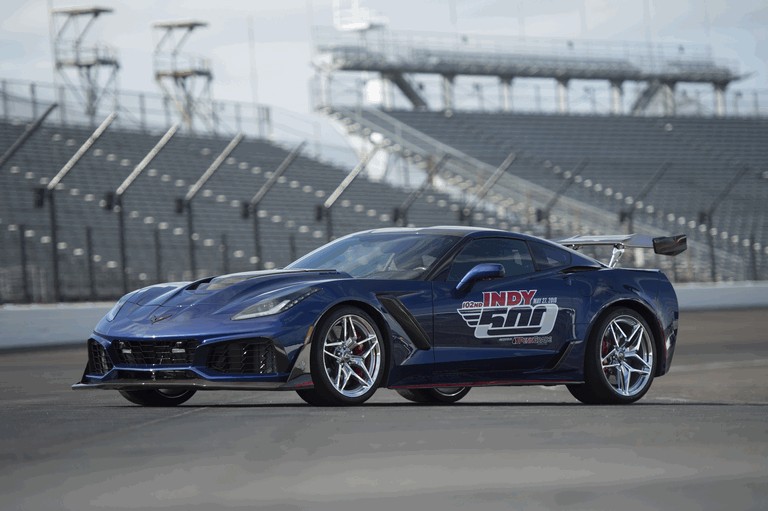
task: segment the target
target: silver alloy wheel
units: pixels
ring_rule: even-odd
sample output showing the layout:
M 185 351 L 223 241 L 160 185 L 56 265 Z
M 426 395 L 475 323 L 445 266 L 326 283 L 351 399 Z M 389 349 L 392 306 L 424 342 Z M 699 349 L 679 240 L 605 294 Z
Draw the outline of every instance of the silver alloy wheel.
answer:
M 622 396 L 632 397 L 643 391 L 650 380 L 653 366 L 653 347 L 651 337 L 643 325 L 637 318 L 627 315 L 621 315 L 613 319 L 604 330 L 600 346 L 600 352 L 602 373 L 609 384 L 615 392 Z
M 323 342 L 323 363 L 325 372 L 331 385 L 342 395 L 349 398 L 355 398 L 363 395 L 370 391 L 375 384 L 381 368 L 381 345 L 375 329 L 367 320 L 357 315 L 350 314 L 342 316 L 336 320 L 328 331 Z

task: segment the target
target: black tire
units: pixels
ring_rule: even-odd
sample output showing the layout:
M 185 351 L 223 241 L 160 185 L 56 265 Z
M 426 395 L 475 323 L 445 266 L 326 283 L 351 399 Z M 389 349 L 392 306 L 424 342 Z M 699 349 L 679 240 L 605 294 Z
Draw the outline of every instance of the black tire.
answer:
M 324 399 L 313 389 L 304 389 L 296 391 L 300 398 L 307 403 L 314 406 L 331 406 L 332 403 Z
M 195 390 L 152 389 L 151 390 L 119 391 L 124 398 L 133 403 L 144 406 L 157 407 L 168 407 L 177 406 L 189 400 L 196 392 Z
M 640 314 L 631 309 L 621 307 L 612 310 L 600 320 L 587 341 L 584 366 L 585 384 L 567 385 L 568 389 L 575 398 L 586 404 L 629 404 L 635 402 L 644 396 L 652 384 L 656 368 L 656 345 L 653 333 L 647 323 Z
M 467 395 L 471 387 L 446 387 L 444 388 L 412 389 L 396 389 L 397 393 L 406 399 L 413 402 L 423 404 L 451 404 L 457 402 Z
M 345 406 L 362 404 L 374 394 L 383 379 L 387 363 L 386 343 L 375 321 L 364 311 L 358 308 L 346 306 L 332 311 L 321 320 L 312 341 L 311 354 L 311 373 L 315 388 L 298 391 L 300 397 L 310 404 L 318 406 Z

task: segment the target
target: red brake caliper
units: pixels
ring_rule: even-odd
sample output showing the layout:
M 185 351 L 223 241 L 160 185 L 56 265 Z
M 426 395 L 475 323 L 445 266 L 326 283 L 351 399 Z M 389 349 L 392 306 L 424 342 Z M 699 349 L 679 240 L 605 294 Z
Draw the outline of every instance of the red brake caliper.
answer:
M 611 349 L 611 344 L 610 339 L 606 336 L 604 336 L 601 343 L 601 360 L 610 353 Z M 610 371 L 607 367 L 604 371 L 607 377 Z
M 354 355 L 359 356 L 364 352 L 364 348 L 360 345 L 356 345 L 353 349 L 352 352 Z M 355 365 L 353 369 L 354 372 L 361 378 L 363 378 L 363 374 L 362 371 L 359 366 Z M 357 342 L 359 342 L 359 339 L 356 335 L 355 340 Z

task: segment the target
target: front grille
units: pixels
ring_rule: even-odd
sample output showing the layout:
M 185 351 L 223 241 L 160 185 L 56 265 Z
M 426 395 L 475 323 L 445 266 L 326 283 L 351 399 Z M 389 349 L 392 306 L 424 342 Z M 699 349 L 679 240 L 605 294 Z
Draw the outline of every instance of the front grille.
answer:
M 272 374 L 277 372 L 275 350 L 273 343 L 267 339 L 227 342 L 212 346 L 207 361 L 207 368 L 226 374 Z
M 88 374 L 99 375 L 104 375 L 113 368 L 113 365 L 106 352 L 106 351 L 102 345 L 93 339 L 89 339 L 88 344 L 89 361 L 88 364 Z
M 193 362 L 194 354 L 199 342 L 194 340 L 182 340 L 178 341 L 116 341 L 112 343 L 120 364 L 125 365 L 188 365 Z

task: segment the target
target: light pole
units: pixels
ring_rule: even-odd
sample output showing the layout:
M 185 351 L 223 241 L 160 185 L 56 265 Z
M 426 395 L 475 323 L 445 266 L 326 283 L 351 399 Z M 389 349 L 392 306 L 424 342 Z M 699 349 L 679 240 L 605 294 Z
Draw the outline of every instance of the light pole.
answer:
M 536 210 L 536 218 L 538 222 L 546 221 L 546 238 L 551 238 L 551 211 L 560 198 L 575 181 L 575 177 L 588 165 L 588 160 L 583 160 L 576 165 L 576 166 L 562 183 L 560 187 L 557 191 L 544 207 Z
M 55 197 L 56 187 L 63 179 L 74 167 L 106 130 L 117 117 L 117 112 L 112 112 L 98 127 L 69 160 L 49 182 L 46 187 L 38 190 L 38 194 L 36 205 L 42 206 L 47 199 L 49 206 L 49 217 L 51 233 L 53 286 L 54 290 L 54 301 L 61 301 L 61 290 L 60 273 L 58 253 L 58 228 Z
M 192 280 L 196 280 L 197 266 L 196 261 L 194 231 L 194 217 L 192 207 L 192 201 L 205 184 L 215 173 L 244 138 L 243 133 L 238 133 L 217 157 L 189 190 L 185 197 L 176 200 L 176 212 L 180 214 L 186 210 L 187 216 L 188 244 L 190 268 L 192 276 Z
M 106 197 L 106 209 L 116 211 L 118 215 L 119 246 L 122 275 L 122 286 L 123 294 L 127 294 L 129 289 L 128 281 L 127 260 L 125 219 L 125 211 L 123 203 L 123 197 L 129 188 L 152 161 L 172 138 L 179 128 L 179 124 L 174 124 L 136 166 L 117 189 L 112 193 L 108 193 Z
M 699 223 L 707 225 L 709 251 L 711 268 L 710 267 L 711 279 L 714 283 L 717 279 L 716 261 L 713 219 L 714 214 L 717 209 L 727 197 L 736 185 L 751 168 L 745 164 L 739 171 L 734 174 L 732 178 L 721 192 L 710 205 L 708 209 L 699 212 Z
M 481 188 L 475 196 L 473 200 L 467 202 L 464 207 L 459 210 L 459 222 L 467 222 L 471 226 L 473 213 L 478 204 L 482 201 L 505 172 L 513 164 L 517 157 L 516 152 L 511 152 L 484 183 Z
M 326 219 L 326 236 L 329 243 L 333 238 L 333 231 L 332 208 L 335 203 L 363 170 L 365 170 L 370 161 L 380 148 L 380 145 L 374 145 L 372 149 L 366 154 L 342 181 L 323 204 L 317 206 L 316 211 L 316 220 Z
M 259 209 L 260 203 L 278 180 L 300 154 L 307 142 L 303 141 L 292 150 L 280 164 L 270 177 L 248 203 L 244 205 L 242 212 L 243 219 L 252 216 L 253 226 L 254 245 L 257 269 L 262 269 L 263 265 L 262 260 L 262 251 L 259 220 Z
M 637 196 L 632 207 L 627 210 L 620 211 L 619 216 L 619 222 L 622 223 L 627 220 L 628 226 L 628 234 L 634 234 L 634 214 L 636 210 L 636 205 L 645 199 L 646 196 L 650 193 L 653 188 L 663 176 L 670 167 L 670 162 L 665 161 L 656 171 Z

